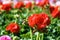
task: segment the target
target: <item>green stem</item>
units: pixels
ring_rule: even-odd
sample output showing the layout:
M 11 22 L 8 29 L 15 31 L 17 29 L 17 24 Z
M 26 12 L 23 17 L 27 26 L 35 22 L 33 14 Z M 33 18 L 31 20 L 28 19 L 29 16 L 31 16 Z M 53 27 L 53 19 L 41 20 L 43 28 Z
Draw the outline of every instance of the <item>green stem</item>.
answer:
M 17 22 L 17 18 L 15 18 L 15 24 Z
M 39 40 L 40 36 L 39 38 L 39 31 L 36 38 L 36 40 Z
M 40 40 L 40 32 L 39 34 L 39 40 Z
M 43 32 L 42 34 L 42 39 L 40 40 L 43 40 L 44 36 Z
M 30 34 L 31 40 L 33 40 L 32 37 L 32 29 L 30 27 Z

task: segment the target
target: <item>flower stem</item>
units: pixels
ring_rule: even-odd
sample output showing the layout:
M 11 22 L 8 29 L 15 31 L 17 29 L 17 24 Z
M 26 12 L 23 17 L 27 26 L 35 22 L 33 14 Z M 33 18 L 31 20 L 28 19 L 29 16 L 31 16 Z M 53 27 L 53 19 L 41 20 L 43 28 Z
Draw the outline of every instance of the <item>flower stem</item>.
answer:
M 40 39 L 39 32 L 37 34 L 36 40 L 39 40 Z
M 39 34 L 39 40 L 40 40 L 40 32 Z
M 30 27 L 30 34 L 31 40 L 32 40 L 32 29 Z
M 42 39 L 40 40 L 43 40 L 44 36 L 43 32 L 42 34 Z

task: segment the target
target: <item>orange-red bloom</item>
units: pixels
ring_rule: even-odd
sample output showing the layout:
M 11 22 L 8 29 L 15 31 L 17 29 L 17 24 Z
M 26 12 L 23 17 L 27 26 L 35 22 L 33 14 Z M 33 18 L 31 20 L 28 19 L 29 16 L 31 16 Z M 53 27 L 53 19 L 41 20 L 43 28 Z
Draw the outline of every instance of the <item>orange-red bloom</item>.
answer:
M 51 14 L 53 18 L 58 17 L 60 17 L 60 14 L 59 7 L 56 7 L 52 13 L 53 14 Z
M 38 29 L 40 29 L 38 30 L 45 28 L 46 26 L 50 24 L 50 20 L 47 14 L 43 13 L 39 14 L 34 14 L 28 18 L 28 23 L 30 27 L 31 25 L 32 29 L 36 24 L 37 28 Z
M 20 29 L 19 25 L 16 23 L 11 23 L 6 27 L 6 31 L 9 31 L 13 33 L 18 33 Z
M 32 3 L 30 2 L 25 5 L 26 8 L 31 8 L 32 7 Z
M 52 13 L 54 11 L 55 7 L 54 6 L 50 6 L 50 13 Z
M 39 20 L 40 16 L 39 18 L 39 14 L 34 14 L 28 18 L 28 24 L 32 27 L 34 27 Z
M 11 8 L 11 4 L 3 4 L 2 7 L 2 9 L 7 11 L 11 10 L 12 6 Z
M 15 6 L 15 8 L 19 8 L 18 9 L 22 7 L 24 7 L 24 3 L 22 2 L 18 2 Z
M 2 2 L 0 2 L 0 11 L 2 8 Z
M 46 26 L 50 24 L 50 19 L 47 14 L 43 13 L 42 13 L 38 16 L 40 16 L 40 21 L 37 23 L 38 29 L 42 29 L 46 27 Z
M 2 2 L 0 2 L 0 5 L 2 5 Z
M 43 6 L 48 4 L 48 0 L 43 0 L 36 5 L 40 6 L 45 7 Z

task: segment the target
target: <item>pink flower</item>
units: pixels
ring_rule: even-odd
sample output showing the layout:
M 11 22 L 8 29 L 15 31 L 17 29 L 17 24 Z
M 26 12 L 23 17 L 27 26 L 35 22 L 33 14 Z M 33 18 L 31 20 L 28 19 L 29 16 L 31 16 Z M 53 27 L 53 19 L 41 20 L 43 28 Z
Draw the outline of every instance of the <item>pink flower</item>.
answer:
M 4 35 L 0 37 L 0 40 L 12 40 L 11 37 L 7 36 L 8 35 Z
M 50 7 L 51 6 L 60 6 L 60 0 L 49 0 Z
M 36 4 L 37 4 L 43 0 L 35 0 Z

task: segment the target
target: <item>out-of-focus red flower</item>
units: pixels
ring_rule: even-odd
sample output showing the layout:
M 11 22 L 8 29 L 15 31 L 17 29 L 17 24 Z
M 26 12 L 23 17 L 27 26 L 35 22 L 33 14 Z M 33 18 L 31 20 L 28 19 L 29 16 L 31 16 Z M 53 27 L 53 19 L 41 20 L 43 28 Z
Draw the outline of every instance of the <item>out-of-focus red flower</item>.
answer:
M 24 3 L 22 2 L 18 2 L 15 6 L 15 8 L 19 8 L 18 9 L 22 7 L 24 7 Z
M 56 0 L 53 0 L 54 3 L 56 3 Z
M 2 2 L 0 2 L 0 5 L 2 5 Z
M 54 6 L 50 6 L 50 13 L 52 13 L 54 11 L 55 7 Z
M 2 10 L 2 2 L 0 2 L 0 10 Z
M 56 0 L 49 0 L 50 8 L 50 13 L 52 13 L 57 6 L 56 4 L 55 6 Z
M 11 23 L 6 27 L 6 31 L 9 31 L 13 33 L 18 33 L 20 29 L 19 25 L 16 23 Z
M 60 18 L 60 14 L 59 7 L 56 7 L 52 13 L 53 14 L 51 14 L 53 18 L 58 17 Z
M 39 14 L 34 14 L 28 18 L 28 24 L 32 27 L 34 27 L 36 25 L 38 30 L 45 28 L 46 26 L 50 24 L 50 20 L 47 14 L 43 13 Z
M 43 6 L 48 4 L 48 0 L 43 0 L 36 5 L 40 6 L 45 7 Z
M 11 4 L 3 4 L 2 6 L 2 10 L 6 10 L 7 11 L 11 10 L 12 6 L 11 8 Z
M 31 8 L 32 7 L 32 3 L 30 2 L 25 5 L 26 8 Z

